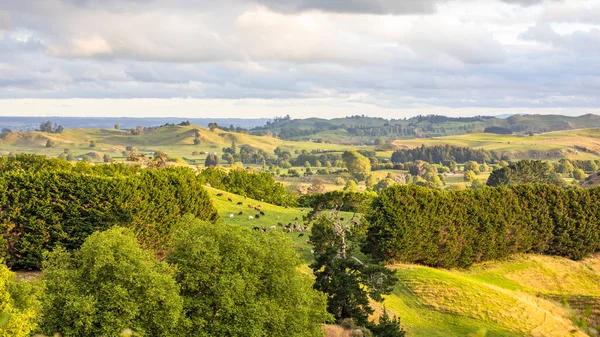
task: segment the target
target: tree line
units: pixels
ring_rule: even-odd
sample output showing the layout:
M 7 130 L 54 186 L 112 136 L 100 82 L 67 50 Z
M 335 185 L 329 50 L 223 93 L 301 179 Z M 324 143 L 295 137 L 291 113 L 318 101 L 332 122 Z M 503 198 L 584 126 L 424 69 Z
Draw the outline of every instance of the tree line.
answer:
M 18 269 L 40 269 L 44 253 L 58 246 L 73 249 L 79 248 L 85 239 L 95 231 L 108 229 L 113 226 L 123 226 L 131 229 L 147 248 L 162 249 L 169 239 L 168 234 L 171 226 L 185 213 L 201 219 L 214 222 L 219 218 L 209 196 L 202 186 L 202 181 L 189 169 L 172 168 L 157 170 L 143 169 L 122 164 L 100 165 L 93 166 L 83 163 L 74 166 L 63 160 L 30 155 L 18 155 L 14 158 L 0 157 L 0 230 L 3 249 L 1 253 L 10 267 Z
M 461 164 L 470 161 L 475 161 L 479 163 L 489 163 L 501 160 L 508 160 L 508 158 L 495 151 L 490 151 L 482 149 L 475 149 L 467 147 L 461 147 L 450 145 L 444 145 L 428 146 L 422 145 L 421 147 L 410 149 L 403 149 L 397 150 L 392 154 L 391 161 L 394 163 L 400 163 L 413 162 L 419 160 L 427 162 L 431 164 L 436 164 L 447 163 L 453 161 Z
M 552 185 L 534 185 L 529 184 L 498 187 L 486 187 L 476 190 L 446 191 L 430 189 L 413 185 L 406 186 L 396 185 L 383 190 L 373 203 L 372 210 L 367 217 L 369 224 L 365 251 L 384 261 L 400 261 L 447 268 L 458 267 L 467 267 L 474 263 L 502 258 L 517 253 L 533 253 L 555 255 L 575 259 L 580 259 L 600 249 L 600 188 L 582 189 L 565 189 Z

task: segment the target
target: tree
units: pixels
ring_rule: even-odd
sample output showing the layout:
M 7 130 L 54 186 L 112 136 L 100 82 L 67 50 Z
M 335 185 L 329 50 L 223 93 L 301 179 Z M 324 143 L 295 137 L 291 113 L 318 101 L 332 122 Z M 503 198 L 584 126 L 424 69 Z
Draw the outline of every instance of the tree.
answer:
M 566 174 L 571 174 L 575 168 L 574 167 L 572 163 L 569 159 L 561 159 L 557 168 L 557 170 L 559 173 Z
M 141 126 L 137 126 L 134 132 L 135 135 L 143 135 L 144 131 L 144 128 Z
M 367 188 L 372 189 L 375 185 L 377 182 L 377 181 L 374 175 L 370 174 L 365 180 L 365 184 Z
M 488 179 L 487 184 L 489 186 L 494 186 L 520 184 L 526 184 L 531 183 L 536 184 L 553 184 L 559 186 L 564 186 L 564 181 L 554 170 L 553 165 L 546 161 L 522 160 L 516 163 L 494 171 Z
M 335 318 L 338 322 L 347 318 L 351 318 L 357 323 L 364 326 L 368 324 L 368 316 L 374 312 L 369 301 L 383 302 L 383 295 L 390 294 L 397 280 L 394 271 L 387 268 L 382 264 L 373 262 L 368 255 L 361 261 L 353 254 L 364 236 L 363 230 L 353 218 L 345 222 L 341 219 L 337 210 L 333 210 L 329 215 L 320 215 L 313 226 L 311 238 L 313 245 L 315 262 L 310 265 L 316 278 L 314 288 L 321 291 L 327 295 L 327 309 Z
M 208 126 L 211 132 L 214 132 L 216 128 L 217 129 L 218 128 L 218 124 L 213 122 L 212 122 L 208 124 Z
M 90 148 L 95 148 L 96 146 L 96 144 L 95 140 L 90 140 L 89 145 Z
M 148 166 L 154 168 L 163 168 L 167 166 L 167 162 L 169 161 L 169 157 L 167 153 L 160 151 L 156 151 L 153 156 L 153 159 L 149 162 Z
M 209 154 L 206 158 L 205 163 L 205 167 L 209 167 L 210 166 L 215 167 L 219 165 L 219 160 L 217 155 L 215 154 Z
M 119 130 L 120 128 L 120 124 L 115 124 L 114 127 L 114 129 Z
M 464 172 L 463 180 L 466 182 L 472 182 L 477 179 L 477 176 L 474 171 L 469 170 Z
M 64 127 L 62 125 L 58 125 L 58 126 L 55 131 L 57 133 L 63 133 L 64 131 Z
M 225 153 L 222 155 L 222 159 L 228 163 L 229 165 L 233 165 L 235 161 L 233 155 L 229 153 Z
M 347 181 L 345 186 L 343 190 L 349 192 L 358 192 L 358 186 L 355 180 L 353 180 L 351 179 Z
M 594 172 L 598 171 L 598 166 L 593 160 L 589 160 L 585 162 L 585 164 L 584 171 L 589 172 Z
M 573 178 L 578 181 L 581 181 L 585 179 L 587 175 L 586 174 L 582 169 L 574 169 L 572 175 L 573 173 Z
M 45 147 L 50 148 L 55 146 L 55 144 L 52 140 L 48 139 L 46 143 Z
M 0 260 L 0 336 L 5 337 L 27 337 L 32 336 L 37 329 L 37 325 L 40 314 L 40 304 L 38 299 L 40 296 L 40 289 L 30 282 L 17 281 L 14 273 L 10 271 L 4 263 Z
M 185 331 L 181 336 L 285 336 L 310 337 L 323 335 L 321 325 L 331 317 L 327 314 L 325 296 L 312 288 L 312 279 L 298 270 L 302 262 L 288 240 L 280 233 L 273 232 L 263 233 L 253 232 L 246 228 L 208 224 L 187 216 L 174 231 L 172 248 L 166 260 L 177 267 L 175 277 L 181 289 L 181 295 L 184 299 Z
M 105 163 L 109 163 L 114 161 L 110 155 L 106 154 L 104 154 L 103 159 L 103 160 Z
M 477 162 L 473 161 L 469 161 L 464 164 L 464 171 L 472 171 L 476 174 L 480 174 L 480 166 Z
M 315 194 L 323 193 L 325 190 L 325 184 L 324 186 L 325 181 L 321 178 L 315 178 L 312 183 L 310 187 L 308 189 L 308 193 Z
M 342 159 L 351 174 L 360 181 L 365 179 L 369 175 L 371 171 L 371 164 L 368 158 L 362 155 L 356 151 L 347 151 L 342 154 Z
M 392 319 L 384 306 L 383 311 L 378 324 L 370 326 L 369 328 L 374 335 L 378 337 L 405 337 L 406 333 L 401 326 L 400 321 L 395 315 Z
M 40 131 L 43 132 L 51 133 L 53 130 L 53 126 L 51 121 L 45 121 L 47 122 L 42 122 L 40 125 Z
M 144 251 L 138 244 L 133 233 L 126 229 L 115 227 L 104 232 L 96 232 L 87 238 L 79 251 L 70 254 L 60 247 L 51 253 L 45 263 L 43 277 L 47 292 L 43 299 L 43 331 L 50 336 L 56 333 L 68 336 L 118 336 L 126 329 L 130 329 L 137 334 L 148 336 L 179 336 L 177 329 L 182 318 L 182 300 L 178 293 L 178 287 L 173 278 L 173 272 L 166 263 L 157 261 L 151 252 Z

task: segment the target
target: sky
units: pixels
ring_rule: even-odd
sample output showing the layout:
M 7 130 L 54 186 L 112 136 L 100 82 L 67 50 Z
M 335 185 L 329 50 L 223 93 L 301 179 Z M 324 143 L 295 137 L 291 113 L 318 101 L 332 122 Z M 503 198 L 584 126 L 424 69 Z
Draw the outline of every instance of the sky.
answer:
M 433 113 L 454 116 L 489 115 L 520 113 L 556 113 L 574 115 L 600 112 L 600 0 L 199 0 L 0 0 L 0 115 L 34 116 L 227 117 L 255 118 L 281 116 L 329 118 L 360 114 L 391 118 Z

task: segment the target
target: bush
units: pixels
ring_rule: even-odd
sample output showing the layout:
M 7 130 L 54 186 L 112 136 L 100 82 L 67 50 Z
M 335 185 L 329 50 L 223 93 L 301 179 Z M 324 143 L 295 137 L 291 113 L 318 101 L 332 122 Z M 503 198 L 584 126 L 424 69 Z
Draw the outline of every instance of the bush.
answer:
M 470 266 L 472 263 L 502 258 L 515 253 L 535 253 L 556 255 L 574 259 L 580 259 L 600 249 L 599 233 L 600 229 L 600 189 L 564 189 L 551 185 L 526 185 L 496 188 L 486 187 L 477 190 L 441 191 L 414 186 L 404 186 L 396 185 L 382 191 L 373 203 L 373 211 L 366 217 L 369 223 L 368 238 L 365 250 L 382 260 L 410 262 L 445 268 Z
M 62 249 L 58 249 L 50 254 L 44 268 L 43 279 L 47 290 L 43 300 L 43 331 L 50 336 L 56 333 L 68 336 L 119 336 L 126 328 L 144 336 L 179 336 L 176 330 L 182 317 L 182 301 L 178 293 L 178 287 L 173 278 L 173 272 L 165 263 L 157 262 L 152 254 L 140 248 L 132 232 L 122 228 L 114 228 L 105 232 L 95 233 L 86 239 L 80 250 L 71 254 Z
M 185 325 L 186 333 L 181 335 L 222 336 L 319 336 L 323 334 L 321 324 L 328 320 L 329 316 L 326 312 L 326 300 L 323 294 L 312 289 L 312 278 L 298 271 L 301 261 L 287 238 L 278 232 L 258 233 L 244 228 L 207 224 L 185 218 L 174 237 L 173 248 L 166 259 L 177 267 L 176 279 L 181 287 L 181 294 L 184 299 Z

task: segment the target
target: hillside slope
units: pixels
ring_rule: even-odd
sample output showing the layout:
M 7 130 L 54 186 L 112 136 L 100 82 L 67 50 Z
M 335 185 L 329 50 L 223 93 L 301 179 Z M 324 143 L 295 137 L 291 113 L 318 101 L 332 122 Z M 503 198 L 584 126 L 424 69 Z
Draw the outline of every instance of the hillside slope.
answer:
M 515 257 L 509 261 L 480 264 L 467 271 L 444 270 L 412 265 L 396 265 L 400 280 L 393 293 L 385 302 L 387 309 L 399 315 L 410 336 L 436 336 L 445 337 L 474 335 L 478 332 L 487 331 L 487 336 L 587 336 L 574 323 L 588 308 L 593 314 L 588 319 L 589 325 L 600 325 L 600 257 L 596 256 L 579 262 L 553 257 L 528 255 Z M 565 310 L 563 300 L 570 307 L 579 310 Z

